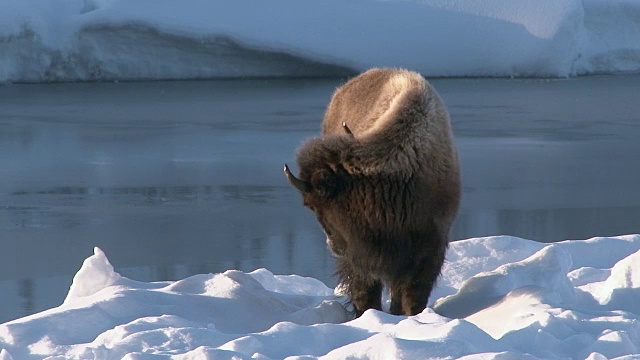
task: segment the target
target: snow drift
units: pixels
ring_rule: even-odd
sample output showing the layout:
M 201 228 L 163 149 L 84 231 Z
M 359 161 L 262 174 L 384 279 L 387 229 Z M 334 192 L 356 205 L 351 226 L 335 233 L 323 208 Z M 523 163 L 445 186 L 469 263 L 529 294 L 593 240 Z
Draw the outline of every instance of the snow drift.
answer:
M 451 243 L 440 284 L 432 296 L 432 306 L 416 317 L 395 316 L 373 310 L 351 321 L 346 300 L 317 280 L 291 275 L 275 275 L 264 269 L 248 273 L 232 270 L 219 274 L 203 274 L 172 282 L 142 283 L 125 278 L 116 273 L 103 252 L 97 248 L 74 277 L 68 296 L 61 306 L 0 325 L 0 359 L 234 359 L 302 359 L 387 358 L 400 359 L 451 358 L 516 359 L 559 358 L 590 359 L 637 358 L 640 352 L 640 234 L 610 238 L 595 238 L 583 241 L 566 241 L 549 245 L 507 236 L 471 239 Z
M 506 76 L 563 77 L 582 74 L 632 72 L 640 70 L 640 0 L 609 1 L 605 0 L 477 0 L 467 1 L 445 0 L 356 0 L 352 1 L 328 0 L 219 1 L 195 0 L 187 4 L 166 0 L 74 0 L 53 3 L 45 0 L 0 1 L 0 82 L 24 82 L 155 79 L 198 79 L 222 77 L 303 76 L 342 76 L 374 67 L 406 67 L 430 76 Z

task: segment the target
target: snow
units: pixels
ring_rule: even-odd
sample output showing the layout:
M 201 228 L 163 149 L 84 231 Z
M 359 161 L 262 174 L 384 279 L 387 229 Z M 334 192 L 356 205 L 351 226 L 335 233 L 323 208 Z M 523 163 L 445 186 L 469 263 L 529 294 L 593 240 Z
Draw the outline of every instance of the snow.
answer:
M 119 275 L 98 247 L 76 274 L 64 303 L 58 307 L 0 325 L 0 359 L 334 359 L 454 359 L 640 359 L 640 234 L 617 237 L 567 241 L 545 244 L 507 236 L 468 239 L 451 243 L 441 279 L 431 298 L 429 307 L 416 316 L 396 316 L 371 309 L 354 320 L 348 300 L 316 279 L 290 275 L 275 275 L 264 268 L 248 273 L 232 270 L 217 274 L 202 274 L 171 282 L 139 282 Z
M 406 67 L 430 76 L 509 76 L 558 77 L 602 73 L 636 72 L 640 70 L 640 0 L 355 0 L 292 0 L 250 1 L 193 0 L 186 6 L 181 2 L 166 0 L 71 0 L 60 2 L 41 0 L 5 0 L 0 3 L 0 82 L 21 82 L 157 79 L 195 79 L 225 77 L 298 76 L 329 76 L 344 75 L 374 67 Z

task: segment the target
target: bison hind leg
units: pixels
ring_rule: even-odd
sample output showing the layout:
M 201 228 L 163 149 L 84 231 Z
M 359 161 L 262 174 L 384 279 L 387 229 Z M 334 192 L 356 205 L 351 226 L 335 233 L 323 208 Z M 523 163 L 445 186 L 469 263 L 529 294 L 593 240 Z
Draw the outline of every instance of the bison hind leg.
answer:
M 423 268 L 418 270 L 410 277 L 400 280 L 393 281 L 389 283 L 391 299 L 390 312 L 395 315 L 404 315 L 409 316 L 421 313 L 426 307 L 430 295 L 438 280 L 443 260 L 438 259 Z
M 391 314 L 396 315 L 402 315 L 404 314 L 402 306 L 403 291 L 402 287 L 401 287 L 396 284 L 390 285 L 390 296 L 391 300 L 390 304 L 390 308 L 389 310 Z
M 421 313 L 426 307 L 428 299 L 434 284 L 426 282 L 421 280 L 419 281 L 392 284 L 390 291 L 391 298 L 390 313 L 394 315 L 404 315 L 409 316 Z

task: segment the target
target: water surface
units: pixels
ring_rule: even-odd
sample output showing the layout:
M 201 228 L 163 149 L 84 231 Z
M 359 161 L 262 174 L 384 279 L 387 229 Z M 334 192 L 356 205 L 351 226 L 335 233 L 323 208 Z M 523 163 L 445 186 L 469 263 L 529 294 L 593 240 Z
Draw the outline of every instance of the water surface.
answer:
M 14 85 L 0 86 L 0 295 L 0 323 L 62 303 L 73 276 L 95 245 L 103 249 L 119 273 L 143 281 L 172 280 L 199 273 L 239 269 L 247 272 L 264 266 L 275 273 L 313 276 L 333 287 L 333 263 L 325 247 L 324 236 L 311 213 L 302 207 L 298 194 L 288 185 L 282 173 L 283 162 L 294 164 L 295 150 L 304 139 L 318 133 L 323 112 L 331 93 L 342 80 L 258 80 L 236 81 Z M 462 163 L 464 192 L 460 214 L 452 232 L 452 239 L 507 234 L 545 242 L 640 232 L 640 170 L 638 158 L 640 151 L 640 76 L 607 76 L 560 80 L 461 79 L 432 81 L 449 107 Z

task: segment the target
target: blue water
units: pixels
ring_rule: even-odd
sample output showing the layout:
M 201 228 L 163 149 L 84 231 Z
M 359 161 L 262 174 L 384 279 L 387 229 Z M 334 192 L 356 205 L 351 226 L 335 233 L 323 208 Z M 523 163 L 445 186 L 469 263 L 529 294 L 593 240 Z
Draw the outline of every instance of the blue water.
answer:
M 23 85 L 0 86 L 0 272 L 0 323 L 61 304 L 75 273 L 97 245 L 104 250 L 119 273 L 143 281 L 173 280 L 200 273 L 239 269 L 247 272 L 263 266 L 277 274 L 296 274 L 316 277 L 333 287 L 333 262 L 325 247 L 324 234 L 282 175 L 282 163 L 295 164 L 295 149 L 307 137 L 317 134 L 325 107 L 333 90 L 342 80 L 271 80 Z M 462 163 L 464 192 L 460 214 L 451 235 L 453 239 L 505 234 L 546 242 L 640 232 L 640 101 L 640 76 L 604 76 L 564 80 L 438 79 L 432 81 L 449 107 Z

